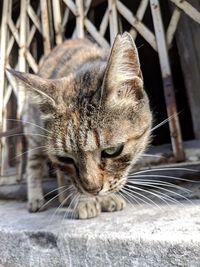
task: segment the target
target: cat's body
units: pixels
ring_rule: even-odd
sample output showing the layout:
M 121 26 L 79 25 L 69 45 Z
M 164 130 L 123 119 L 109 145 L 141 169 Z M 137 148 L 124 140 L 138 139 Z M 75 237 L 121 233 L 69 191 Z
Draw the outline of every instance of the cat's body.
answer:
M 78 191 L 83 194 L 77 208 L 79 218 L 95 217 L 101 210 L 110 211 L 122 209 L 125 205 L 123 199 L 114 195 L 126 182 L 127 173 L 146 147 L 149 141 L 152 116 L 150 111 L 147 97 L 143 89 L 143 82 L 136 48 L 129 34 L 125 34 L 117 37 L 110 56 L 108 51 L 100 48 L 87 40 L 70 40 L 55 48 L 44 60 L 39 72 L 40 78 L 36 76 L 12 71 L 17 80 L 27 88 L 27 101 L 25 109 L 25 120 L 33 123 L 25 124 L 25 133 L 27 134 L 29 149 L 27 169 L 29 206 L 30 211 L 37 211 L 44 202 L 42 191 L 42 175 L 47 155 L 58 170 L 58 174 L 61 179 L 63 173 L 67 174 Z M 44 130 L 33 125 L 34 124 L 40 125 Z

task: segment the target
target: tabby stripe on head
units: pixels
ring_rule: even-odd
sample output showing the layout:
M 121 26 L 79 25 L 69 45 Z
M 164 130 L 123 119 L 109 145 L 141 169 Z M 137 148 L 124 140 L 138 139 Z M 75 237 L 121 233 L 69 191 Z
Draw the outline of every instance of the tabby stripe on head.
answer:
M 95 141 L 96 144 L 99 149 L 100 147 L 100 140 L 99 135 L 96 129 L 94 130 L 93 130 Z
M 59 71 L 60 73 L 63 67 L 65 68 L 65 64 L 76 54 L 76 52 L 80 50 L 80 46 L 76 47 L 76 48 L 71 50 L 69 54 L 69 50 L 65 51 L 64 52 L 60 60 L 53 70 L 49 78 L 54 78 L 58 76 L 59 76 Z

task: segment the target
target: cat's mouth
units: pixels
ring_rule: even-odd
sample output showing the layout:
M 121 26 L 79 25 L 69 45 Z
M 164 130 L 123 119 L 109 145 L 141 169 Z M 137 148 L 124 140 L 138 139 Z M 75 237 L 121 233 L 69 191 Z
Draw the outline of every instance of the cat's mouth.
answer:
M 91 188 L 92 187 L 86 188 L 85 186 L 81 185 L 80 186 L 79 190 L 82 191 L 80 192 L 86 195 L 95 196 L 102 195 L 100 194 L 104 191 L 103 188 L 103 184 L 102 186 L 98 186 Z

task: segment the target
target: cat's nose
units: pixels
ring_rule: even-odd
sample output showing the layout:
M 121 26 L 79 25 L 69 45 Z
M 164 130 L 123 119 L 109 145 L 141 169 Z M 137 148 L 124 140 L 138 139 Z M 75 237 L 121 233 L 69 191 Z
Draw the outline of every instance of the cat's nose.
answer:
M 103 186 L 97 186 L 99 187 L 89 188 L 87 189 L 88 193 L 95 195 L 96 195 L 101 191 Z

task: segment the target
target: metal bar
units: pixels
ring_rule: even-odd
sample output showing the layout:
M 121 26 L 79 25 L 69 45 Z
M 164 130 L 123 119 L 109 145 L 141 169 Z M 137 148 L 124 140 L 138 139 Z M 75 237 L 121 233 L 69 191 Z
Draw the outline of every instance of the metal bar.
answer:
M 167 112 L 169 119 L 169 123 L 171 138 L 172 146 L 175 157 L 177 161 L 182 161 L 185 159 L 185 155 L 183 145 L 181 132 L 180 128 L 179 121 L 177 114 L 176 101 L 175 99 L 174 88 L 171 71 L 168 54 L 166 41 L 165 39 L 165 35 L 160 8 L 159 1 L 157 0 L 150 0 L 151 9 L 153 20 L 154 25 L 157 44 L 158 52 L 160 63 L 163 82 L 164 91 L 165 99 L 167 107 Z

